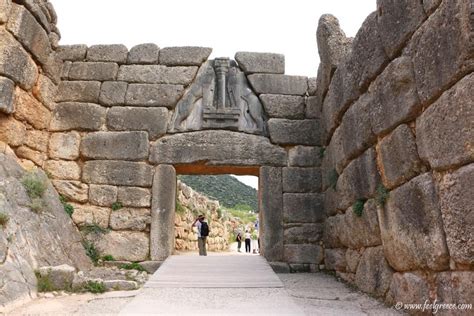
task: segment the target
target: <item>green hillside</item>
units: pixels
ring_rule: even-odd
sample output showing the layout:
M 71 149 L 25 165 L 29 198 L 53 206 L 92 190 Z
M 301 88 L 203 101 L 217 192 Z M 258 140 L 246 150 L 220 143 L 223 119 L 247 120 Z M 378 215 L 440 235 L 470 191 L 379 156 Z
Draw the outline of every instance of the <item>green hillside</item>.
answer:
M 199 192 L 211 198 L 219 201 L 222 206 L 230 208 L 235 208 L 252 210 L 256 211 L 258 210 L 257 201 L 257 191 L 253 188 L 244 184 L 235 178 L 229 175 L 202 175 L 198 176 L 190 175 L 180 175 L 178 178 L 187 185 Z

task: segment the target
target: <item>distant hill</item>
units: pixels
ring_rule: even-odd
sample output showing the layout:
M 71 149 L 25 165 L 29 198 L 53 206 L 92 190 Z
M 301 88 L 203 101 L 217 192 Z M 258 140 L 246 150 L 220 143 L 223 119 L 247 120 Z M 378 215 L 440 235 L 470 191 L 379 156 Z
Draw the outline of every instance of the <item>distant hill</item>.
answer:
M 242 208 L 242 206 L 248 206 L 248 209 L 256 211 L 258 210 L 257 201 L 257 190 L 241 182 L 236 178 L 229 175 L 201 175 L 197 176 L 191 175 L 180 175 L 178 178 L 193 189 L 211 198 L 219 201 L 221 205 L 231 208 Z

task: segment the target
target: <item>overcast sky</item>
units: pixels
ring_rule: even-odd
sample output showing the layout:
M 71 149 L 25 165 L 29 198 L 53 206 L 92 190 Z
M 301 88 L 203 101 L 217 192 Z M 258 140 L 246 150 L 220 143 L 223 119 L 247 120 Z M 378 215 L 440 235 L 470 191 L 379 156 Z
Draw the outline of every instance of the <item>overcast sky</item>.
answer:
M 141 43 L 156 43 L 159 47 L 180 46 L 202 46 L 214 48 L 211 57 L 233 57 L 237 51 L 269 52 L 285 54 L 286 74 L 295 75 L 316 76 L 319 60 L 316 43 L 316 31 L 319 18 L 322 14 L 329 13 L 335 15 L 347 36 L 353 37 L 366 17 L 376 9 L 376 0 L 238 0 L 234 1 L 219 0 L 51 0 L 58 15 L 58 24 L 61 34 L 60 44 L 124 44 L 129 48 Z M 255 187 L 257 182 L 255 176 L 249 182 Z

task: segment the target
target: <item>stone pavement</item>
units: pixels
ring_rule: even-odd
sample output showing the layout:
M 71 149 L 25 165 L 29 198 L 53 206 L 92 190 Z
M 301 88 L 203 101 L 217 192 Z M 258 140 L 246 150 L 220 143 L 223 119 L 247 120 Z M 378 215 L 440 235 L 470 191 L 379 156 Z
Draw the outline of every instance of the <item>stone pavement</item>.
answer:
M 170 256 L 145 285 L 143 291 L 121 310 L 120 315 L 152 314 L 167 315 L 186 315 L 197 314 L 220 315 L 235 315 L 239 314 L 250 315 L 275 315 L 279 314 L 290 315 L 304 315 L 302 310 L 296 305 L 285 290 L 281 281 L 262 256 L 237 256 L 233 255 L 225 256 L 210 256 L 205 257 L 195 256 Z

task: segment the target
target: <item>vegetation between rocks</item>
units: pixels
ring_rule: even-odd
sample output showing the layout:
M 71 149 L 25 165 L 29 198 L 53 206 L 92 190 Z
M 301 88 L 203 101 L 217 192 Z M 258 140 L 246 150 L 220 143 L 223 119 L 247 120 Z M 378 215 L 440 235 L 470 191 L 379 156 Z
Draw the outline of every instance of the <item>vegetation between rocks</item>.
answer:
M 365 199 L 358 199 L 353 205 L 352 207 L 353 211 L 354 212 L 356 216 L 361 217 L 363 213 L 364 206 L 366 201 Z
M 74 211 L 74 207 L 70 204 L 68 202 L 66 198 L 62 195 L 61 196 L 60 194 L 59 199 L 64 208 L 64 210 L 71 218 Z
M 27 192 L 27 193 L 31 200 L 30 206 L 29 206 L 32 211 L 36 213 L 42 213 L 46 208 L 46 204 L 43 199 L 43 195 L 47 188 L 45 181 L 40 178 L 38 174 L 33 172 L 30 172 L 25 174 L 21 180 L 22 185 L 23 185 Z
M 38 292 L 47 292 L 55 290 L 49 277 L 49 275 L 43 276 L 37 271 L 35 271 L 35 273 L 37 280 L 37 288 Z
M 119 268 L 123 269 L 130 270 L 147 271 L 143 268 L 143 266 L 138 263 L 134 262 L 135 263 L 129 263 L 120 265 Z
M 9 218 L 10 218 L 8 214 L 1 212 L 0 213 L 0 226 L 4 228 L 7 224 L 9 220 Z
M 379 184 L 376 191 L 376 198 L 375 196 L 376 201 L 379 206 L 384 206 L 386 202 L 389 197 L 389 191 L 383 184 Z
M 94 243 L 87 241 L 83 241 L 83 245 L 86 252 L 86 255 L 92 260 L 94 264 L 97 264 L 100 258 L 100 254 L 96 247 Z
M 112 210 L 115 211 L 119 210 L 119 209 L 123 208 L 123 204 L 120 202 L 114 202 L 111 206 Z
M 84 290 L 88 291 L 89 292 L 97 294 L 98 293 L 104 293 L 106 290 L 105 284 L 102 282 L 92 281 L 88 281 L 84 286 Z

